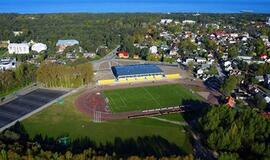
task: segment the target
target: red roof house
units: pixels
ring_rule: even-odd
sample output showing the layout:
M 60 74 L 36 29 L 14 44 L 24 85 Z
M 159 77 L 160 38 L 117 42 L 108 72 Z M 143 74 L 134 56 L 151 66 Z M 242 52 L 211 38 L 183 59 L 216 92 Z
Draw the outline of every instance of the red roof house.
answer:
M 261 54 L 260 57 L 262 59 L 267 59 L 268 57 L 268 55 L 266 54 Z
M 217 37 L 222 37 L 227 35 L 226 32 L 222 31 L 218 31 L 214 32 L 214 35 Z
M 227 101 L 226 105 L 230 108 L 233 108 L 235 105 L 235 101 L 233 97 L 229 96 L 228 98 L 227 96 Z
M 129 58 L 129 53 L 126 51 L 119 51 L 118 53 L 118 57 L 121 58 L 125 58 L 125 59 Z

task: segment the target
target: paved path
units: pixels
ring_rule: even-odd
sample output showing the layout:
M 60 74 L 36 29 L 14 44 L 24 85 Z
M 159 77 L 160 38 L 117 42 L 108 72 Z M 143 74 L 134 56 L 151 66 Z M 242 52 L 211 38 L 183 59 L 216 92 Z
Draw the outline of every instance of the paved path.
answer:
M 189 125 L 185 122 L 174 121 L 166 119 L 155 117 L 149 117 L 147 118 L 158 120 L 164 122 L 173 124 L 181 126 L 186 126 Z

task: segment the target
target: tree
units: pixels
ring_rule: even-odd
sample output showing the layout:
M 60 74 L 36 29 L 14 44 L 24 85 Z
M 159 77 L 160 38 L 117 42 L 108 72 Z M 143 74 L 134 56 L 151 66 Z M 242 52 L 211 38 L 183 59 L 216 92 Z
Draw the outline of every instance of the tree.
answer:
M 257 38 L 255 41 L 255 45 L 254 43 L 255 47 L 255 51 L 257 55 L 264 53 L 265 53 L 266 49 L 266 48 L 262 39 L 261 38 Z
M 239 54 L 239 47 L 235 46 L 237 45 L 231 45 L 233 46 L 229 46 L 228 53 L 228 54 L 230 58 L 234 58 L 238 56 Z
M 267 107 L 266 99 L 265 101 L 264 97 L 259 94 L 256 94 L 254 97 L 253 101 L 256 108 L 260 108 L 258 109 L 263 110 Z
M 197 49 L 197 46 L 194 42 L 193 43 L 189 37 L 188 39 L 186 39 L 180 42 L 178 46 L 179 49 L 180 47 L 180 52 L 183 54 L 189 53 L 193 53 L 193 51 Z
M 224 82 L 221 86 L 221 91 L 227 96 L 229 96 L 231 93 L 236 87 L 239 82 L 239 79 L 235 76 L 230 76 L 226 78 Z
M 218 75 L 218 71 L 215 63 L 211 65 L 209 69 L 209 72 L 207 72 L 211 75 Z
M 58 87 L 71 88 L 76 87 L 90 83 L 92 81 L 93 73 L 92 67 L 91 64 L 87 63 L 70 66 L 57 64 L 51 63 L 43 63 L 37 71 L 37 81 L 41 83 L 47 87 Z
M 139 56 L 140 54 L 140 57 L 144 60 L 146 60 L 149 53 L 149 49 L 148 48 L 145 48 L 141 49 Z
M 148 54 L 146 59 L 148 60 L 146 61 L 159 61 L 160 60 L 159 56 L 151 54 Z
M 206 50 L 208 50 L 212 52 L 216 51 L 218 47 L 218 46 L 215 41 L 212 40 L 207 37 L 204 37 L 203 41 L 205 46 Z
M 262 116 L 262 115 L 251 109 L 246 107 L 246 109 L 242 110 L 230 109 L 226 106 L 213 106 L 199 119 L 199 123 L 201 126 L 205 139 L 205 141 L 209 148 L 221 153 L 219 159 L 249 159 L 247 158 L 255 159 L 259 157 L 263 159 L 270 156 L 268 140 L 269 139 L 270 131 L 268 125 L 270 125 L 270 120 Z
M 238 160 L 239 159 L 239 155 L 236 153 L 229 153 L 225 152 L 223 153 L 219 156 L 218 160 Z

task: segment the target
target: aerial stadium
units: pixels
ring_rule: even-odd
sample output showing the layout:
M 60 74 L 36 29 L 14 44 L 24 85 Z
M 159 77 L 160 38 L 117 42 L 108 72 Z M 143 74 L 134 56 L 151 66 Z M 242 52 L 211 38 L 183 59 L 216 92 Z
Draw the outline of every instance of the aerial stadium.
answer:
M 170 74 L 166 75 L 162 69 L 156 65 L 154 64 L 136 64 L 134 65 L 115 66 L 111 67 L 111 70 L 115 78 L 115 79 L 100 80 L 99 79 L 98 84 L 101 85 L 118 84 L 125 83 L 142 82 L 149 81 L 154 81 L 170 79 L 179 79 L 181 75 L 177 74 Z

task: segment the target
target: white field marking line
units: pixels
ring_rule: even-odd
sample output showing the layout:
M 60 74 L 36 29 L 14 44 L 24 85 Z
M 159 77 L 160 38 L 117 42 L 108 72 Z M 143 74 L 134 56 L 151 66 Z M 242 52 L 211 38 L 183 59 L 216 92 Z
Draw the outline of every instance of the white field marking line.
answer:
M 149 117 L 147 118 L 158 120 L 164 122 L 173 124 L 181 126 L 186 126 L 189 125 L 185 122 L 174 121 L 166 119 L 155 117 Z
M 115 104 L 113 98 L 109 97 L 108 100 L 109 98 L 109 106 L 113 106 Z
M 116 109 L 118 109 L 117 103 L 115 103 L 115 101 L 113 97 L 115 96 L 113 95 L 117 96 L 115 97 L 120 96 L 115 94 L 110 94 L 109 96 L 108 94 L 110 102 L 108 103 L 112 106 L 108 106 L 110 107 L 115 106 L 113 108 L 115 109 L 113 110 L 112 109 L 111 107 L 111 111 L 113 111 Z
M 125 106 L 126 108 L 127 106 L 127 105 L 123 99 L 122 98 L 120 94 L 118 93 L 117 93 L 120 98 L 120 99 L 123 103 Z
M 159 106 L 160 108 L 161 106 L 161 105 L 153 96 L 145 87 L 143 87 L 144 89 L 151 97 Z

